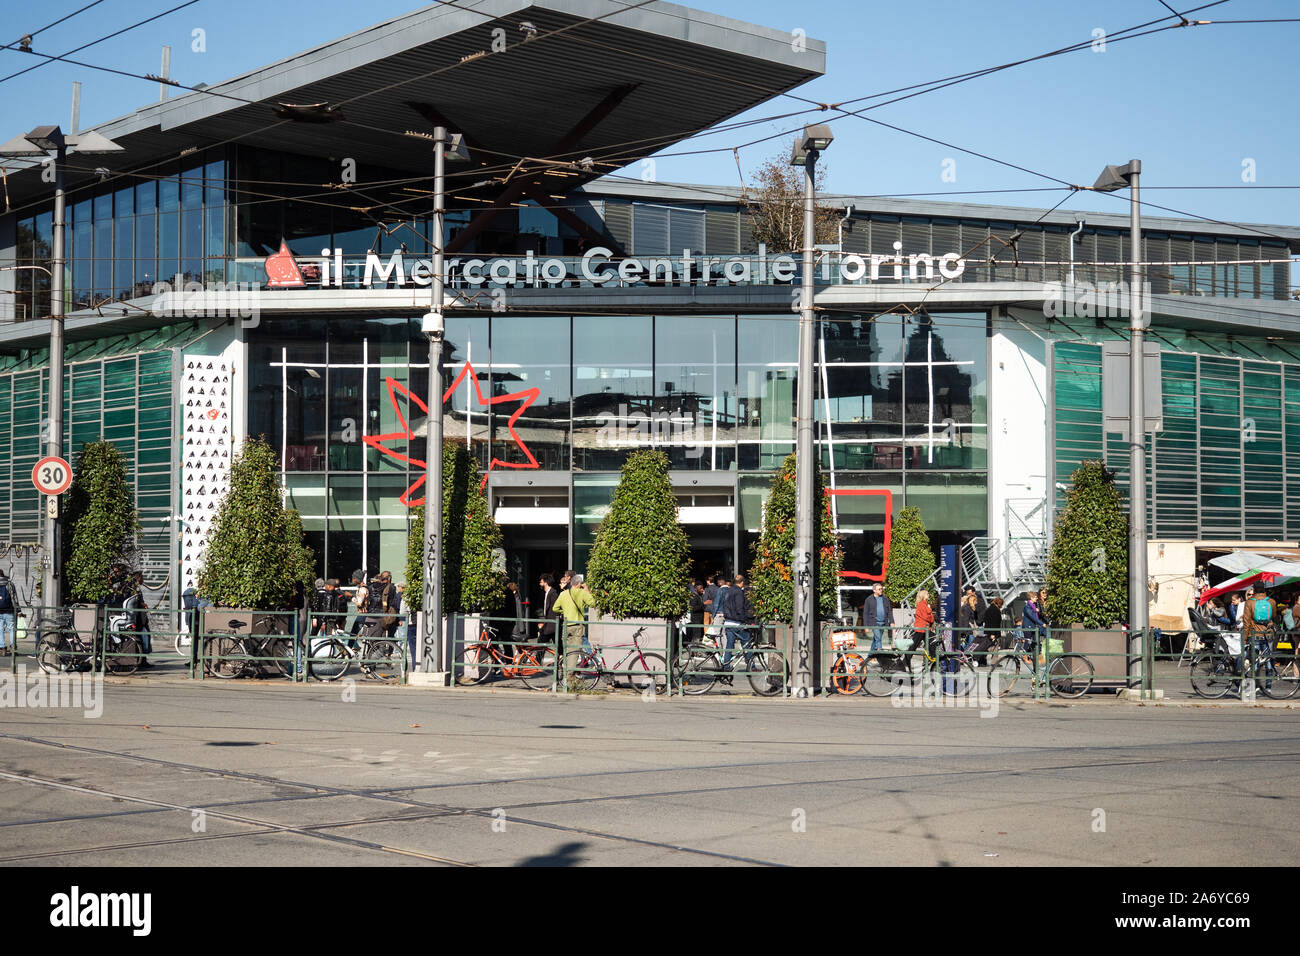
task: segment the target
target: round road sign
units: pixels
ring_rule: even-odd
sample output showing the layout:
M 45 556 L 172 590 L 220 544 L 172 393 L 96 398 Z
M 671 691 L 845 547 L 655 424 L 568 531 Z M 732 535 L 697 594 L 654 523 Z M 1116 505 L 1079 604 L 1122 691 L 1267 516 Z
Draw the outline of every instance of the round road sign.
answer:
M 72 470 L 68 462 L 60 457 L 51 456 L 43 458 L 37 462 L 32 471 L 32 480 L 36 490 L 47 495 L 58 495 L 66 491 L 72 481 Z

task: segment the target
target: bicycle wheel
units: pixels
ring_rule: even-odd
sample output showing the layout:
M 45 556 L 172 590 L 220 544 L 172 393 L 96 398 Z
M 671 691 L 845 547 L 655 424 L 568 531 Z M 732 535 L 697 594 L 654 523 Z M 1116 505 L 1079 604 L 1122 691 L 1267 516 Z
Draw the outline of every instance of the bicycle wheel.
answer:
M 1016 683 L 1020 676 L 1020 660 L 1015 654 L 1001 654 L 993 659 L 987 678 L 987 687 L 990 697 L 1002 697 L 1009 693 Z
M 1219 699 L 1228 694 L 1235 681 L 1234 662 L 1226 656 L 1214 654 L 1202 654 L 1194 658 L 1189 669 L 1190 682 L 1193 692 L 1205 699 Z
M 142 660 L 142 646 L 138 638 L 133 635 L 122 635 L 117 643 L 113 645 L 105 657 L 105 670 L 115 675 L 124 676 L 134 673 L 139 667 Z
M 565 676 L 565 686 L 571 693 L 575 690 L 592 690 L 600 683 L 604 675 L 599 656 L 577 649 L 566 651 Z
M 978 680 L 978 676 L 974 668 L 969 661 L 957 659 L 949 659 L 947 663 L 949 670 L 945 672 L 941 672 L 938 676 L 944 679 L 941 687 L 946 695 L 963 697 L 969 696 L 976 687 Z
M 627 668 L 631 673 L 628 678 L 632 688 L 644 694 L 652 687 L 655 695 L 666 694 L 668 689 L 668 676 L 666 660 L 661 654 L 650 652 L 642 652 L 639 658 L 634 657 L 627 663 Z
M 854 653 L 847 653 L 838 656 L 831 669 L 831 682 L 836 692 L 845 695 L 857 694 L 863 690 L 865 662 L 861 655 Z
M 1275 652 L 1270 658 L 1272 673 L 1269 674 L 1263 687 L 1264 693 L 1272 699 L 1281 700 L 1292 698 L 1300 689 L 1300 670 L 1297 666 L 1296 658 L 1290 654 L 1282 656 Z
M 386 683 L 395 683 L 400 679 L 402 664 L 402 652 L 396 642 L 388 640 L 379 640 L 362 644 L 362 667 L 367 676 L 375 680 Z
M 265 645 L 264 655 L 273 658 L 273 665 L 282 677 L 293 678 L 295 671 L 295 653 L 293 638 L 283 637 L 267 641 Z
M 307 661 L 307 672 L 310 677 L 325 682 L 332 682 L 342 677 L 350 669 L 351 653 L 346 644 L 339 640 L 328 639 L 311 648 Z
M 1091 687 L 1095 670 L 1091 661 L 1086 656 L 1075 654 L 1066 654 L 1054 658 L 1048 668 L 1048 681 L 1051 692 L 1056 696 L 1068 699 L 1074 699 L 1083 696 Z
M 674 666 L 674 670 L 677 682 L 686 695 L 701 695 L 707 693 L 714 686 L 720 666 L 720 662 L 714 650 L 701 645 L 687 645 L 681 649 Z
M 870 696 L 887 697 L 892 695 L 901 688 L 912 684 L 913 678 L 912 672 L 904 668 L 903 659 L 897 655 L 880 653 L 871 655 L 865 661 L 861 675 L 861 683 L 863 691 Z
M 529 689 L 550 690 L 554 682 L 555 662 L 555 652 L 553 648 L 522 648 L 519 657 L 519 677 Z
M 748 679 L 752 690 L 758 695 L 767 697 L 779 695 L 783 690 L 785 682 L 783 658 L 771 646 L 761 646 L 754 651 L 744 656 L 742 665 L 748 673 Z
M 489 645 L 482 643 L 476 643 L 466 647 L 462 661 L 455 665 L 457 672 L 456 683 L 463 686 L 482 684 L 492 672 L 491 667 L 493 661 Z
M 57 636 L 43 635 L 40 639 L 37 654 L 38 665 L 41 671 L 48 674 L 57 674 L 62 672 L 64 667 L 64 656 L 62 652 L 65 644 Z
M 209 675 L 223 679 L 232 679 L 240 676 L 245 671 L 246 663 L 243 659 L 232 659 L 237 655 L 247 654 L 241 639 L 230 636 L 216 636 L 205 639 L 203 654 L 207 658 L 206 665 Z
M 193 640 L 192 635 L 187 631 L 181 631 L 176 634 L 173 643 L 175 653 L 180 657 L 189 661 Z

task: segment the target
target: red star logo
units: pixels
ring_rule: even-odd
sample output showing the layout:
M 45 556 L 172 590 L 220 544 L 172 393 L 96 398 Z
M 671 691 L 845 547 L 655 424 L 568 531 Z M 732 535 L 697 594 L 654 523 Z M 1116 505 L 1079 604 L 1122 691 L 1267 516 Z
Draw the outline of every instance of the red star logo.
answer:
M 406 398 L 407 404 L 413 404 L 428 417 L 429 411 L 426 403 L 393 378 L 386 377 L 387 389 L 395 412 L 402 426 L 402 431 L 375 436 L 363 436 L 363 442 L 394 459 L 426 470 L 398 500 L 409 507 L 424 505 L 425 497 L 412 501 L 411 497 L 427 480 L 427 462 L 417 459 L 388 447 L 385 443 L 389 441 L 408 443 L 415 438 L 397 396 L 399 392 Z M 444 403 L 452 396 L 467 376 L 472 380 L 479 406 L 488 406 L 511 401 L 521 401 L 520 405 L 506 422 L 511 437 L 526 457 L 527 463 L 510 463 L 493 457 L 479 487 L 485 487 L 491 470 L 495 467 L 527 469 L 536 469 L 540 467 L 530 450 L 515 431 L 515 423 L 540 395 L 540 390 L 535 386 L 515 393 L 485 398 L 481 389 L 480 381 L 471 363 L 467 361 L 459 374 L 441 398 Z

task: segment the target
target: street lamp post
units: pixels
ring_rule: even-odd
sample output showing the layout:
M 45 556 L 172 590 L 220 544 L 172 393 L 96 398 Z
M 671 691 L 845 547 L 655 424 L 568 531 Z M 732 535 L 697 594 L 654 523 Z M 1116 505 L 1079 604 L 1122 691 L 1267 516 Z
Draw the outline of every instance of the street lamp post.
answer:
M 1151 696 L 1153 677 L 1153 649 L 1148 621 L 1146 502 L 1146 459 L 1145 448 L 1146 420 L 1144 402 L 1144 335 L 1149 322 L 1145 307 L 1144 285 L 1141 278 L 1141 245 L 1139 184 L 1142 161 L 1134 159 L 1124 166 L 1107 166 L 1094 184 L 1093 190 L 1111 192 L 1128 186 L 1130 193 L 1130 264 L 1129 268 L 1130 342 L 1129 434 L 1130 464 L 1129 591 L 1129 617 L 1130 635 L 1138 635 L 1142 641 L 1142 692 L 1144 697 Z
M 444 674 L 448 667 L 443 646 L 442 612 L 443 568 L 444 557 L 441 537 L 443 506 L 443 424 L 441 362 L 445 325 L 443 313 L 445 288 L 444 263 L 445 228 L 445 165 L 451 144 L 451 158 L 465 161 L 469 158 L 458 133 L 449 137 L 446 127 L 435 127 L 435 163 L 434 204 L 431 236 L 433 252 L 430 312 L 423 317 L 422 329 L 428 337 L 428 370 L 426 435 L 427 447 L 427 465 L 425 519 L 425 536 L 422 565 L 424 570 L 423 601 L 425 646 L 422 666 L 425 671 Z
M 0 146 L 0 156 L 42 158 L 51 163 L 55 190 L 52 221 L 50 272 L 50 320 L 48 416 L 41 429 L 45 436 L 44 456 L 62 457 L 63 409 L 65 284 L 64 257 L 65 207 L 64 176 L 68 148 L 73 148 L 84 154 L 121 152 L 121 147 L 101 135 L 91 132 L 65 136 L 59 126 L 41 126 Z M 46 509 L 43 525 L 48 557 L 42 580 L 42 603 L 47 607 L 58 607 L 61 602 L 59 568 L 60 563 L 58 510 L 56 505 Z
M 794 571 L 793 625 L 796 651 L 792 675 L 792 690 L 795 697 L 810 697 L 813 685 L 811 663 L 817 607 L 816 590 L 814 473 L 816 468 L 813 429 L 813 414 L 815 382 L 813 369 L 814 329 L 813 323 L 815 219 L 815 169 L 819 154 L 827 148 L 833 139 L 830 128 L 824 125 L 806 126 L 794 147 L 790 164 L 804 167 L 804 224 L 802 282 L 799 330 L 796 425 L 796 541 L 792 564 Z

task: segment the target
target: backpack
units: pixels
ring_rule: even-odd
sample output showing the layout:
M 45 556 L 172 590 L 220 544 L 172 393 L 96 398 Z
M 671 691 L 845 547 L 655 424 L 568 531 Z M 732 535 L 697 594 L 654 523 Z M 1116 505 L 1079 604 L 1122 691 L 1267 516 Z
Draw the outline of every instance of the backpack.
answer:
M 0 584 L 0 613 L 13 613 L 14 606 L 10 589 L 8 584 Z
M 1272 607 L 1268 599 L 1264 598 L 1256 598 L 1254 602 L 1253 614 L 1253 618 L 1256 623 L 1266 623 L 1272 620 Z

